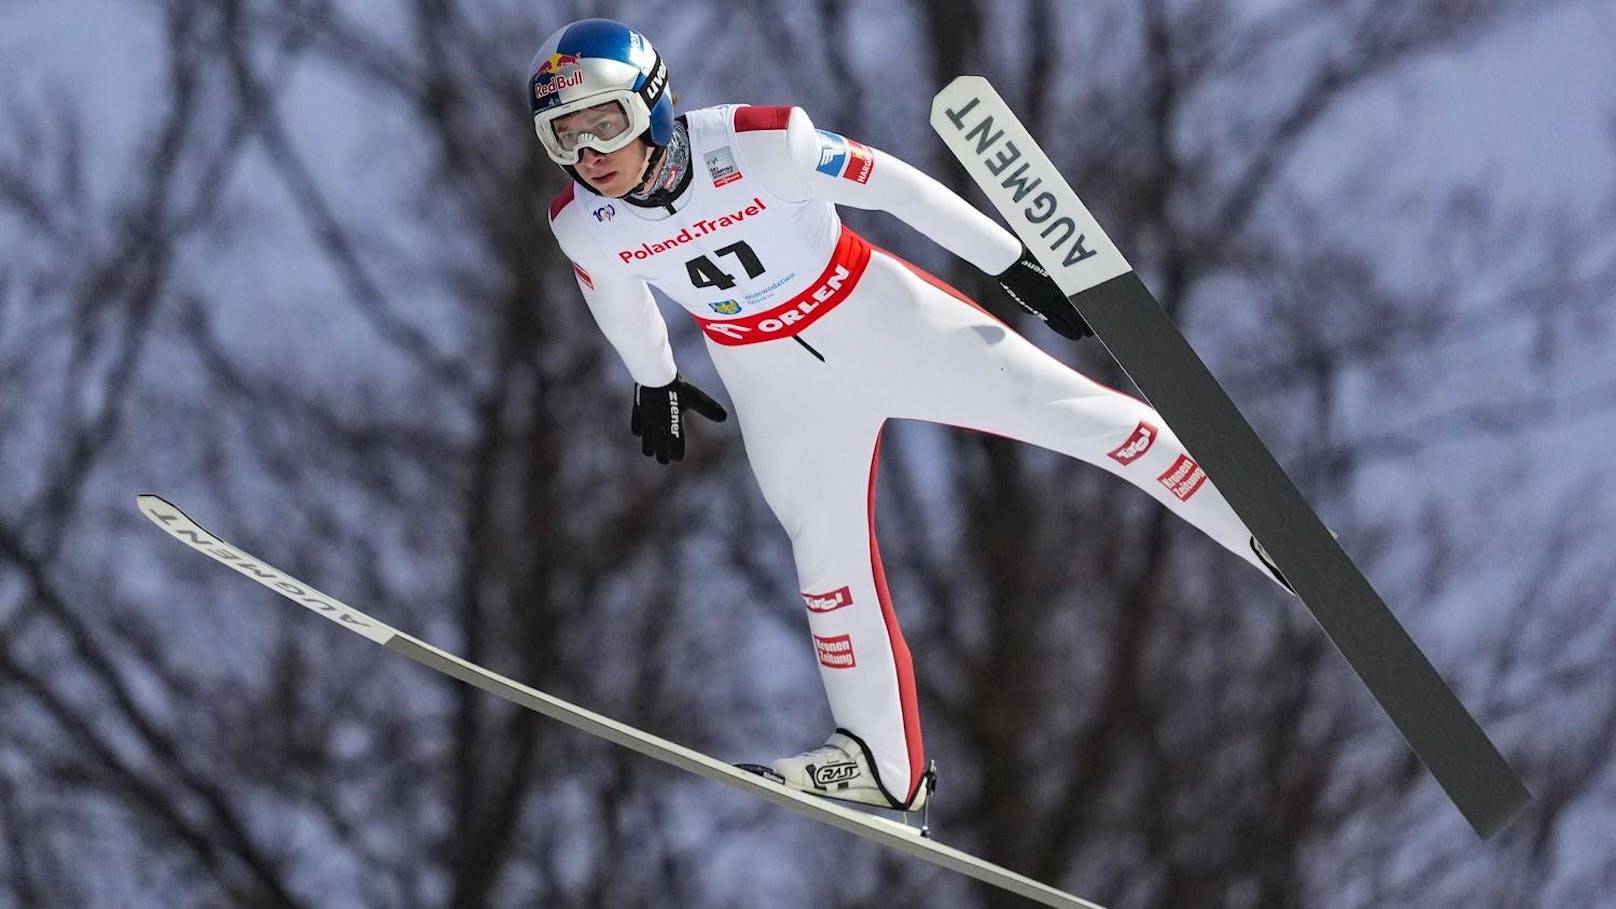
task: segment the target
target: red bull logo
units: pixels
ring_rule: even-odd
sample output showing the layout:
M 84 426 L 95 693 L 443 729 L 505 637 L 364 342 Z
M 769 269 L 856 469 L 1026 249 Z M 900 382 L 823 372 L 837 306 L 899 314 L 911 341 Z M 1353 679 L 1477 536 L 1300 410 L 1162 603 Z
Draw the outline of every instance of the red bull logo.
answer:
M 555 53 L 545 60 L 536 71 L 535 76 L 541 76 L 547 74 L 559 74 L 565 67 L 575 67 L 580 65 L 580 59 L 574 55 Z
M 568 88 L 582 85 L 583 77 L 580 59 L 575 55 L 555 53 L 540 64 L 533 77 L 535 98 L 542 99 Z

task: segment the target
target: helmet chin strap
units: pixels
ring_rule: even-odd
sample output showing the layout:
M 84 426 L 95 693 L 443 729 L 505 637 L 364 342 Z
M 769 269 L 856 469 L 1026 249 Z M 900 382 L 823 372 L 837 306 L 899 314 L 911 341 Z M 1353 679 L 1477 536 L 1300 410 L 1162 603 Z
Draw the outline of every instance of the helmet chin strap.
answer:
M 653 176 L 657 174 L 666 155 L 666 149 L 652 144 L 651 152 L 647 157 L 645 166 L 633 188 L 629 191 L 628 195 L 635 195 L 652 180 Z

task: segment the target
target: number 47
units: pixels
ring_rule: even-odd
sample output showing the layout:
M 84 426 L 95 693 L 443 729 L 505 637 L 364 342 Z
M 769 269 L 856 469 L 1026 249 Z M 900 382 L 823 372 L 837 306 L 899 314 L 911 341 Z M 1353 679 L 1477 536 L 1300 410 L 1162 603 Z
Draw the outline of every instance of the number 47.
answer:
M 724 271 L 704 254 L 686 262 L 687 272 L 693 286 L 698 288 L 711 287 L 727 290 L 736 286 L 735 277 Z M 731 255 L 741 263 L 749 279 L 755 279 L 764 273 L 764 267 L 750 246 L 742 241 L 715 250 L 716 255 Z

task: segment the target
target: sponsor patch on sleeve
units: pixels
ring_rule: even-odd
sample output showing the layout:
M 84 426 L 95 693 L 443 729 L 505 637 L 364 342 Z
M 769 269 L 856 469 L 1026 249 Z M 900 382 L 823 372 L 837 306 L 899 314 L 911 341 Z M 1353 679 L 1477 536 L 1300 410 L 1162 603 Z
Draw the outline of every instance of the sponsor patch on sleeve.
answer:
M 1206 475 L 1196 462 L 1186 455 L 1180 455 L 1172 467 L 1158 477 L 1158 480 L 1180 500 L 1187 501 L 1202 487 L 1206 480 Z
M 1127 440 L 1122 445 L 1108 453 L 1109 457 L 1125 466 L 1140 458 L 1150 449 L 1157 435 L 1156 427 L 1145 421 L 1141 421 Z
M 873 153 L 868 147 L 833 132 L 818 129 L 819 145 L 819 161 L 815 170 L 832 177 L 842 177 L 861 184 L 867 183 L 874 165 Z
M 844 634 L 830 637 L 813 635 L 816 651 L 820 664 L 828 668 L 837 669 L 852 668 L 856 666 L 856 662 L 850 635 Z
M 810 612 L 821 613 L 830 612 L 852 604 L 853 601 L 849 587 L 845 586 L 833 591 L 819 594 L 809 593 L 802 593 L 806 607 Z

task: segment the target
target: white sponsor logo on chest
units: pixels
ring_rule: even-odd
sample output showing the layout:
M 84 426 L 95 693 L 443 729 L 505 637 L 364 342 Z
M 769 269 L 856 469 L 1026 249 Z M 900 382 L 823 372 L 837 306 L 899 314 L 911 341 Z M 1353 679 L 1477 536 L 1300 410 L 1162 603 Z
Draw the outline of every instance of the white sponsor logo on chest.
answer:
M 722 187 L 739 179 L 743 176 L 735 162 L 733 154 L 729 146 L 724 146 L 705 154 L 704 159 L 710 173 L 715 187 Z

